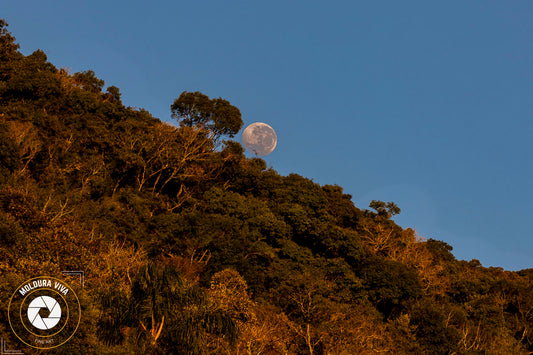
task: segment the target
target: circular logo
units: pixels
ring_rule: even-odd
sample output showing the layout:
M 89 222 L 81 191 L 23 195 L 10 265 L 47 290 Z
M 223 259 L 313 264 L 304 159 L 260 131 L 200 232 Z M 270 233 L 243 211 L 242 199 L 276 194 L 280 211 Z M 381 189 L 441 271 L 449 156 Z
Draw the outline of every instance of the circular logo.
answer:
M 28 306 L 27 315 L 30 322 L 33 326 L 41 330 L 48 330 L 56 326 L 59 322 L 61 318 L 61 308 L 58 302 L 53 298 L 49 296 L 39 296 L 32 300 Z M 41 309 L 47 309 L 49 313 L 48 317 L 43 318 L 40 314 Z
M 12 331 L 25 344 L 36 349 L 48 349 L 60 346 L 67 342 L 75 334 L 81 319 L 81 309 L 78 297 L 73 289 L 65 281 L 47 276 L 41 276 L 25 282 L 16 289 L 10 300 L 8 308 L 8 318 Z

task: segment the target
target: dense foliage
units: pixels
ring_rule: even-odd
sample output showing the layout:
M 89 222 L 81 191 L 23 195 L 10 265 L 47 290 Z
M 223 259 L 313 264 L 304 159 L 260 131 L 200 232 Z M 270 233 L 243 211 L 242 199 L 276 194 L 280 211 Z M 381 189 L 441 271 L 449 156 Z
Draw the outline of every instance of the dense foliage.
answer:
M 412 229 L 402 229 L 390 218 L 401 211 L 394 203 L 372 202 L 370 210 L 357 208 L 339 186 L 322 186 L 298 175 L 281 176 L 258 158 L 246 159 L 238 142 L 220 139 L 237 133 L 242 125 L 240 111 L 224 99 L 211 99 L 200 93 L 182 93 L 170 108 L 181 125 L 174 126 L 153 118 L 148 111 L 123 106 L 118 87 L 108 87 L 91 71 L 71 74 L 49 63 L 43 51 L 23 56 L 3 20 L 0 27 L 0 295 L 4 306 L 18 284 L 39 274 L 65 278 L 61 270 L 85 270 L 85 288 L 78 290 L 83 309 L 82 323 L 74 338 L 56 351 L 65 354 L 368 354 L 533 354 L 533 270 L 511 272 L 496 268 L 483 268 L 478 261 L 457 261 L 446 242 L 418 238 Z M 30 354 L 39 352 L 23 346 L 9 330 L 5 307 L 0 307 L 0 332 L 8 345 Z

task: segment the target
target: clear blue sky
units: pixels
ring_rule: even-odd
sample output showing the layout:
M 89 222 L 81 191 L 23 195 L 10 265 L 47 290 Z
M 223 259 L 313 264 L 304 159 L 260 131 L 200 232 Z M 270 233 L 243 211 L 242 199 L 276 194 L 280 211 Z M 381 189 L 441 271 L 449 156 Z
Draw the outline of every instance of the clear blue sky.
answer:
M 183 91 L 200 91 L 212 97 L 223 97 L 241 109 L 245 125 L 260 120 L 276 129 L 279 141 L 275 152 L 265 158 L 269 166 L 284 175 L 295 172 L 322 184 L 339 184 L 360 208 L 366 208 L 372 199 L 397 202 L 403 212 L 395 219 L 401 226 L 415 228 L 420 235 L 446 241 L 454 247 L 454 254 L 461 259 L 479 259 L 484 266 L 499 266 L 511 270 L 533 267 L 532 209 L 533 191 L 533 2 L 529 0 L 497 1 L 332 1 L 67 1 L 1 0 L 0 17 L 7 20 L 25 55 L 42 48 L 54 65 L 77 71 L 93 69 L 107 84 L 120 87 L 125 105 L 145 108 L 163 120 L 170 120 L 170 104 Z

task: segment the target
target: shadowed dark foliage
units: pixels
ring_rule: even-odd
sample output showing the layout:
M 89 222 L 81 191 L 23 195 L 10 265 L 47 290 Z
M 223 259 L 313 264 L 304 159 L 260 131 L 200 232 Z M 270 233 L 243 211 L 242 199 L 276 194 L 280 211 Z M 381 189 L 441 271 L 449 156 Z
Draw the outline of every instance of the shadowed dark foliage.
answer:
M 239 143 L 219 138 L 235 136 L 243 126 L 240 111 L 222 98 L 212 99 L 199 92 L 182 92 L 171 106 L 172 115 L 180 122 L 179 127 L 160 121 L 145 110 L 123 106 L 117 86 L 106 87 L 92 70 L 71 74 L 50 64 L 43 50 L 22 56 L 4 21 L 0 21 L 0 280 L 0 296 L 4 306 L 20 283 L 39 274 L 63 278 L 62 270 L 85 270 L 86 284 L 79 292 L 83 315 L 77 335 L 56 351 L 65 354 L 238 354 L 527 354 L 533 352 L 533 271 L 508 272 L 498 268 L 485 268 L 477 261 L 456 260 L 446 242 L 418 237 L 412 229 L 403 229 L 391 219 L 401 211 L 393 202 L 372 201 L 369 209 L 356 207 L 340 186 L 321 186 L 297 174 L 281 176 L 259 158 L 247 159 Z M 19 348 L 29 355 L 39 351 L 23 346 L 9 329 L 5 307 L 0 307 L 0 330 L 10 348 Z

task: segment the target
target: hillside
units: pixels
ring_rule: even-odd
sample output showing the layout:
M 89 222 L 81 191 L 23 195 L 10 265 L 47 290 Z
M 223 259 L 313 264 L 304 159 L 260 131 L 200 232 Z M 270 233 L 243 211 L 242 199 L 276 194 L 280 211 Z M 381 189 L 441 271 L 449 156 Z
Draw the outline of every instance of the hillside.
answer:
M 355 206 L 340 186 L 319 185 L 295 173 L 283 177 L 259 158 L 245 158 L 242 147 L 231 138 L 243 126 L 239 110 L 224 99 L 211 99 L 200 93 L 182 93 L 171 106 L 178 125 L 163 123 L 145 110 L 123 106 L 118 87 L 109 87 L 91 71 L 73 73 L 54 67 L 41 49 L 27 56 L 20 53 L 14 38 L 0 21 L 0 297 L 5 306 L 17 287 L 33 277 L 45 275 L 65 280 L 76 290 L 82 310 L 81 322 L 73 338 L 52 352 L 61 354 L 533 354 L 533 269 L 516 272 L 484 267 L 476 260 L 456 260 L 446 242 L 418 237 L 413 230 L 400 228 L 391 218 L 401 211 L 393 202 L 373 201 L 368 209 Z M 27 354 L 43 353 L 20 342 L 9 326 L 7 305 L 0 309 L 0 332 L 9 349 L 21 349 Z M 64 270 L 84 270 L 83 288 L 77 277 L 64 275 Z

